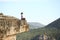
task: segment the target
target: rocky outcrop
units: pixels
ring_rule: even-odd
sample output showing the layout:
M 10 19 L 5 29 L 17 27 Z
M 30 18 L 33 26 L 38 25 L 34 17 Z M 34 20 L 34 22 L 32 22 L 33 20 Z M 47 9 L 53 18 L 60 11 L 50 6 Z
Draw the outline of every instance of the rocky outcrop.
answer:
M 10 16 L 6 16 L 1 13 L 0 14 L 0 39 L 3 40 L 16 40 L 16 34 L 19 33 L 24 32 L 29 30 L 29 27 L 25 18 L 23 21 L 23 17 L 21 20 L 17 18 Z

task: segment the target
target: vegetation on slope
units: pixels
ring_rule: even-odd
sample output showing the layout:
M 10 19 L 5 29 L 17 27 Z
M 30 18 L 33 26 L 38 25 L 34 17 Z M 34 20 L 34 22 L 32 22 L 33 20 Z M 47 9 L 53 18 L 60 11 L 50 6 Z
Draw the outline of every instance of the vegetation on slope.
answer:
M 20 33 L 22 34 L 17 34 L 16 38 L 18 39 L 16 40 L 30 40 L 36 36 L 39 35 L 44 34 L 46 31 L 47 35 L 48 35 L 57 39 L 59 39 L 60 37 L 60 30 L 59 30 L 52 28 L 38 28 L 40 29 L 35 29 L 28 32 Z

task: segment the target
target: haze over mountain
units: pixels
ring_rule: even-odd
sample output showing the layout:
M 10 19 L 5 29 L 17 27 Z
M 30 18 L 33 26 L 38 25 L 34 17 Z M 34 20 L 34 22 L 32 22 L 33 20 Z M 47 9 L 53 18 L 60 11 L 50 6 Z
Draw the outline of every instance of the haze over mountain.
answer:
M 28 22 L 30 29 L 35 29 L 40 28 L 46 26 L 42 24 L 37 22 Z
M 47 25 L 46 27 L 53 28 L 60 29 L 60 18 L 58 18 L 58 19 Z

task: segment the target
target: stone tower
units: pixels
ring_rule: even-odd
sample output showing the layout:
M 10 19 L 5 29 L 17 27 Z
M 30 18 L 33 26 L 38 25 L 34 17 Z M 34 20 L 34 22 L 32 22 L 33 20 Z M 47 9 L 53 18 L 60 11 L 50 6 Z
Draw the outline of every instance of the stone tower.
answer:
M 27 22 L 25 18 L 23 18 L 23 12 L 21 12 L 21 23 L 20 28 L 20 32 L 25 32 L 29 30 L 29 28 Z

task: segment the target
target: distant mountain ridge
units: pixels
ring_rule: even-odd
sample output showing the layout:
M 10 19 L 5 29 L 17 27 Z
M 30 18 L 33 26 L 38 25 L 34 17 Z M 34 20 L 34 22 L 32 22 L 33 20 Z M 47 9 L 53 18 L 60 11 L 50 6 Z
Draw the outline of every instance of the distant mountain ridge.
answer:
M 30 29 L 35 29 L 40 28 L 46 26 L 42 24 L 37 22 L 28 22 Z
M 58 19 L 47 25 L 46 27 L 53 28 L 60 29 L 60 18 L 58 18 Z

